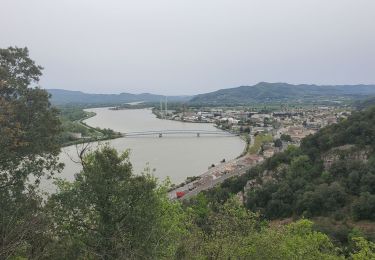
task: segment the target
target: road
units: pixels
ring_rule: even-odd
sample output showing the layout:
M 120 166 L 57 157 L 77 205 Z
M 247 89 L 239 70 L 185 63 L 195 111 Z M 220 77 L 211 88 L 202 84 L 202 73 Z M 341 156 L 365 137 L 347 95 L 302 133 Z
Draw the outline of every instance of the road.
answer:
M 243 157 L 226 162 L 211 168 L 206 172 L 199 176 L 199 179 L 185 185 L 181 187 L 175 189 L 169 192 L 169 196 L 172 200 L 177 198 L 176 192 L 183 192 L 186 194 L 180 199 L 187 199 L 198 194 L 200 192 L 212 188 L 225 180 L 234 176 L 238 176 L 244 174 L 252 167 L 263 161 L 263 157 L 256 155 L 245 155 Z

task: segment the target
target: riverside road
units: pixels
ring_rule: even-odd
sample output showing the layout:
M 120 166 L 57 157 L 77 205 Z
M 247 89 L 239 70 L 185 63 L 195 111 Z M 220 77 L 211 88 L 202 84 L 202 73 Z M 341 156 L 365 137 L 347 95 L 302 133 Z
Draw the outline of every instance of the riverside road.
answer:
M 175 189 L 169 192 L 169 196 L 172 200 L 177 198 L 177 192 L 183 192 L 183 196 L 179 199 L 187 199 L 198 194 L 200 192 L 212 188 L 227 179 L 235 176 L 239 176 L 246 173 L 248 170 L 264 160 L 264 158 L 260 156 L 254 155 L 247 155 L 216 166 L 211 168 L 206 172 L 204 174 L 200 175 L 198 179 L 183 186 Z

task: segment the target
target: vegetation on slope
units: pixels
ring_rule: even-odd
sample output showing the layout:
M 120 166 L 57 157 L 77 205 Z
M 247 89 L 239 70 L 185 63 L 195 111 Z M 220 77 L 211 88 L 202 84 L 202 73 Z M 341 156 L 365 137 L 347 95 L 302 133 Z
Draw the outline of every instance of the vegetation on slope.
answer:
M 325 217 L 343 222 L 375 221 L 375 106 L 360 112 L 356 112 L 346 120 L 323 129 L 314 135 L 306 137 L 299 148 L 293 147 L 268 159 L 261 165 L 251 169 L 248 173 L 240 177 L 228 180 L 218 187 L 206 193 L 212 201 L 224 201 L 232 195 L 245 190 L 245 204 L 248 209 L 255 212 L 259 212 L 267 219 L 281 219 L 291 217 L 306 217 L 310 218 Z M 374 231 L 374 224 L 370 224 L 370 233 Z M 370 238 L 375 239 L 374 235 Z
M 107 140 L 122 137 L 121 133 L 118 133 L 108 128 L 103 129 L 98 127 L 95 128 L 88 125 L 84 122 L 84 120 L 96 115 L 94 112 L 88 112 L 84 110 L 79 106 L 72 106 L 70 107 L 63 107 L 59 109 L 59 118 L 61 122 L 62 132 L 60 136 L 60 142 L 62 146 L 67 146 L 80 143 L 96 141 L 103 140 Z M 74 136 L 80 133 L 81 137 Z
M 256 154 L 261 148 L 261 147 L 264 143 L 271 142 L 272 142 L 273 139 L 271 135 L 269 134 L 259 134 L 255 136 L 254 144 L 253 145 L 249 147 L 249 153 L 252 154 Z

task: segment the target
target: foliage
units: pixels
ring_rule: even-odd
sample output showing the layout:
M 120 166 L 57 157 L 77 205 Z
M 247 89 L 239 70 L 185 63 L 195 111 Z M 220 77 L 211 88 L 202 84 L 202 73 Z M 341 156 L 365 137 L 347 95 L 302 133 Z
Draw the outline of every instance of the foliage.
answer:
M 286 151 L 279 153 L 268 159 L 262 164 L 249 170 L 245 175 L 226 180 L 219 186 L 206 192 L 206 196 L 212 203 L 216 202 L 223 203 L 232 195 L 245 190 L 245 206 L 252 211 L 259 212 L 267 219 L 277 219 L 291 217 L 327 217 L 345 222 L 347 220 L 375 220 L 375 158 L 374 154 L 375 126 L 375 106 L 366 110 L 353 113 L 348 119 L 341 122 L 324 128 L 314 135 L 304 138 L 300 147 L 289 147 Z
M 177 203 L 170 202 L 166 196 L 166 189 L 162 187 L 158 188 L 156 181 L 153 177 L 147 174 L 133 176 L 127 152 L 119 156 L 115 150 L 106 146 L 85 156 L 82 161 L 83 169 L 77 176 L 75 183 L 59 182 L 60 191 L 52 196 L 48 206 L 51 217 L 56 223 L 55 234 L 57 238 L 56 246 L 63 242 L 65 246 L 65 258 L 80 258 L 84 257 L 104 259 L 135 259 L 168 258 L 173 251 L 174 243 L 178 241 L 178 234 L 183 231 L 180 226 L 183 219 L 183 213 Z M 57 250 L 52 250 L 57 252 L 62 253 Z
M 375 106 L 374 106 L 362 111 L 354 112 L 349 118 L 337 124 L 330 125 L 322 129 L 314 135 L 309 136 L 302 140 L 301 149 L 313 159 L 317 159 L 322 153 L 332 148 L 350 144 L 356 145 L 363 148 L 367 145 L 374 149 L 375 147 Z
M 178 259 L 342 259 L 339 255 L 337 250 L 327 236 L 313 230 L 311 221 L 303 220 L 286 226 L 276 227 L 271 227 L 264 221 L 260 220 L 258 215 L 250 212 L 244 208 L 232 197 L 226 203 L 218 205 L 208 212 L 204 213 L 206 220 L 197 226 L 193 226 L 188 236 L 177 252 Z M 197 203 L 193 201 L 193 219 L 197 214 Z M 202 206 L 200 197 L 198 209 L 202 208 L 207 209 L 207 206 Z
M 95 115 L 95 113 L 90 113 L 85 111 L 80 107 L 72 106 L 68 106 L 70 107 L 64 107 L 60 108 L 60 117 L 62 120 L 71 121 L 77 121 L 90 116 Z
M 27 48 L 11 48 L 5 49 L 0 49 L 0 259 L 8 258 L 18 252 L 22 253 L 28 251 L 30 246 L 42 242 L 43 239 L 33 240 L 39 237 L 44 227 L 44 215 L 40 212 L 41 204 L 41 197 L 37 190 L 40 178 L 44 175 L 50 175 L 59 171 L 61 165 L 56 161 L 60 150 L 58 142 L 58 137 L 61 130 L 56 109 L 52 108 L 49 102 L 49 96 L 47 92 L 35 86 L 38 82 L 42 68 L 29 58 Z M 31 255 L 36 254 L 37 250 L 34 250 Z
M 368 192 L 363 192 L 365 193 L 361 193 L 359 199 L 354 202 L 352 207 L 354 218 L 358 220 L 361 219 L 366 219 L 375 220 L 375 194 L 371 194 Z
M 43 174 L 43 168 L 51 172 L 55 170 L 56 158 L 60 150 L 57 141 L 58 135 L 61 130 L 59 121 L 57 117 L 57 110 L 50 106 L 48 93 L 38 88 L 29 88 L 30 84 L 37 83 L 41 74 L 41 67 L 37 66 L 28 56 L 28 49 L 10 48 L 6 49 L 0 49 L 0 129 L 0 166 L 1 182 L 6 186 L 23 186 L 29 174 L 38 177 Z
M 254 144 L 250 147 L 249 148 L 249 153 L 251 154 L 255 154 L 259 152 L 263 144 L 268 142 L 272 142 L 272 135 L 268 134 L 259 134 L 255 136 Z
M 116 138 L 121 137 L 121 134 L 116 132 L 111 129 L 107 129 L 95 128 L 88 125 L 82 120 L 84 120 L 91 117 L 97 115 L 93 112 L 86 111 L 80 106 L 69 106 L 60 108 L 60 116 L 59 116 L 62 126 L 63 133 L 60 136 L 59 142 L 64 146 L 85 142 L 112 139 Z M 78 133 L 81 134 L 81 138 L 74 135 Z
M 277 147 L 282 147 L 283 144 L 282 143 L 281 139 L 276 139 L 274 142 L 274 146 Z
M 368 241 L 361 237 L 357 237 L 353 239 L 356 245 L 357 249 L 357 250 L 355 253 L 351 254 L 351 258 L 354 260 L 362 260 L 375 259 L 375 243 Z
M 373 196 L 373 190 L 369 185 L 369 180 L 373 180 L 373 173 L 374 169 L 369 163 L 354 161 L 340 160 L 329 169 L 325 170 L 321 162 L 314 162 L 306 155 L 300 155 L 296 157 L 288 157 L 287 152 L 270 160 L 261 167 L 254 169 L 252 174 L 262 185 L 250 190 L 247 195 L 247 208 L 254 210 L 260 210 L 266 217 L 271 219 L 296 215 L 309 217 L 314 216 L 324 216 L 336 213 L 341 210 L 346 210 L 348 205 L 352 205 L 352 216 L 356 219 L 374 219 Z M 272 178 L 264 182 L 263 174 L 268 171 L 274 171 L 275 173 Z M 359 191 L 366 191 L 368 195 L 363 194 L 359 196 Z M 267 166 L 273 167 L 268 169 Z
M 287 142 L 291 142 L 292 141 L 291 136 L 286 134 L 282 134 L 280 138 L 281 140 Z

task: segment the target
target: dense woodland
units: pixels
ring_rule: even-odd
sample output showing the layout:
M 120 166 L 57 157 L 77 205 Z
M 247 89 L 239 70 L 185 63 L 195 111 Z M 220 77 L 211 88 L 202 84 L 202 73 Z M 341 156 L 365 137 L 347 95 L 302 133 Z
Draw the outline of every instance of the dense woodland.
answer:
M 59 111 L 50 105 L 48 93 L 37 86 L 42 68 L 29 58 L 27 48 L 0 49 L 0 259 L 345 259 L 375 259 L 375 244 L 366 239 L 360 231 L 352 230 L 345 246 L 338 245 L 327 235 L 316 230 L 313 223 L 308 218 L 317 215 L 335 215 L 334 210 L 343 214 L 342 218 L 364 219 L 373 220 L 374 178 L 373 140 L 374 132 L 374 109 L 355 114 L 348 121 L 325 129 L 317 135 L 307 138 L 300 148 L 293 148 L 268 160 L 265 164 L 251 171 L 243 178 L 231 180 L 215 190 L 198 196 L 185 203 L 169 200 L 166 193 L 171 184 L 167 181 L 161 183 L 147 172 L 140 174 L 134 174 L 127 152 L 120 154 L 111 147 L 103 146 L 89 153 L 81 153 L 82 172 L 76 174 L 75 182 L 68 182 L 58 178 L 63 165 L 58 163 L 63 125 Z M 349 143 L 369 153 L 369 158 L 365 160 L 347 160 L 333 163 L 330 168 L 324 169 L 322 156 L 332 148 Z M 56 177 L 57 193 L 44 195 L 39 188 L 40 179 L 52 176 Z M 246 207 L 233 195 L 242 189 L 250 178 L 260 183 L 247 193 Z M 268 220 L 302 214 L 305 218 L 283 225 L 276 225 Z M 265 171 L 269 171 L 271 175 L 269 183 L 263 177 Z M 73 115 L 74 120 L 82 115 Z

